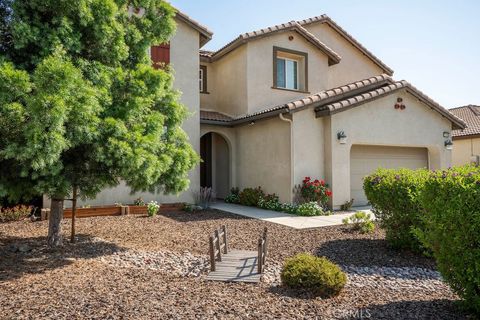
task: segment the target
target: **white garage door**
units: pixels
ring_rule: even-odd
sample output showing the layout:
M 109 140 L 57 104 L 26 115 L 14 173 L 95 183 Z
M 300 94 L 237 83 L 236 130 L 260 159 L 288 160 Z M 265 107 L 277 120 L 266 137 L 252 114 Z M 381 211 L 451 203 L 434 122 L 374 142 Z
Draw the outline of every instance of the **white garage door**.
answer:
M 428 152 L 426 148 L 387 147 L 379 146 L 369 146 L 353 145 L 351 151 L 351 196 L 354 200 L 354 205 L 359 206 L 366 205 L 368 201 L 363 190 L 363 178 L 374 171 L 378 168 L 407 168 L 414 169 L 428 167 Z

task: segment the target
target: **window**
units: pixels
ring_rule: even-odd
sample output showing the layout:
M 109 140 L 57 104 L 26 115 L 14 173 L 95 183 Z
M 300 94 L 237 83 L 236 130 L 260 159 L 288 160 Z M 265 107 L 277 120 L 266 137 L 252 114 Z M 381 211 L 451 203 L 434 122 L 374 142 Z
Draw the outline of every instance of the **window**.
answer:
M 277 87 L 295 90 L 298 90 L 299 86 L 298 81 L 298 61 L 292 60 L 293 59 L 282 58 L 278 57 L 277 60 Z
M 302 91 L 307 91 L 307 59 L 308 57 L 306 53 L 274 47 L 274 83 L 273 88 Z
M 152 46 L 150 50 L 150 57 L 152 61 L 153 66 L 156 70 L 162 68 L 167 65 L 170 64 L 170 44 L 164 44 L 162 45 Z
M 201 93 L 208 93 L 207 90 L 207 67 L 202 65 L 201 64 L 199 71 L 199 89 Z

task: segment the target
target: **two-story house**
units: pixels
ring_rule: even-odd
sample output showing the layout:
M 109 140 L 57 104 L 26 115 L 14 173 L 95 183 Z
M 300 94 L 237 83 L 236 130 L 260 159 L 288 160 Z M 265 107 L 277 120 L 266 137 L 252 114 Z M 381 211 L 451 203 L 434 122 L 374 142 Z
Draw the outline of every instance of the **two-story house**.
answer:
M 393 71 L 332 20 L 324 15 L 300 21 L 294 21 L 241 35 L 218 50 L 213 52 L 199 50 L 213 36 L 209 30 L 180 12 L 177 15 L 177 32 L 168 46 L 152 47 L 152 62 L 169 62 L 175 71 L 175 87 L 182 92 L 182 101 L 193 114 L 183 125 L 192 143 L 203 159 L 201 165 L 191 173 L 191 188 L 178 196 L 164 196 L 148 194 L 131 194 L 126 186 L 105 190 L 90 204 L 102 204 L 120 202 L 127 203 L 139 196 L 164 202 L 192 202 L 193 192 L 203 186 L 213 187 L 219 198 L 225 197 L 232 186 L 241 188 L 261 186 L 267 193 L 276 193 L 284 203 L 294 199 L 294 188 L 306 176 L 326 179 L 333 192 L 332 203 L 334 208 L 353 198 L 357 206 L 367 203 L 362 186 L 362 178 L 378 167 L 445 168 L 451 165 L 451 131 L 465 127 L 465 123 L 407 82 L 392 80 Z
M 294 21 L 260 30 L 243 34 L 215 52 L 200 51 L 201 133 L 201 153 L 204 160 L 201 170 L 201 185 L 214 187 L 220 197 L 226 195 L 230 187 L 249 187 L 262 186 L 266 192 L 279 194 L 281 201 L 291 201 L 294 197 L 292 189 L 307 176 L 326 179 L 333 191 L 332 206 L 337 207 L 353 198 L 355 205 L 365 205 L 367 200 L 364 194 L 362 178 L 378 167 L 394 168 L 398 167 L 415 168 L 425 167 L 435 169 L 448 167 L 451 163 L 450 137 L 452 129 L 465 127 L 464 122 L 452 114 L 407 82 L 392 80 L 393 71 L 326 15 L 299 21 Z

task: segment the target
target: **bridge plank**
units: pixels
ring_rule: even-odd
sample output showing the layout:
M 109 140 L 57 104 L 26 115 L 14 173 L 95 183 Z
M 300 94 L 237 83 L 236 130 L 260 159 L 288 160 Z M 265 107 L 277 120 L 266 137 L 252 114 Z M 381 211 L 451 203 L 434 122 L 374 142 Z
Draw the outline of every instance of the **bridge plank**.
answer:
M 233 250 L 222 256 L 222 261 L 216 261 L 216 270 L 209 273 L 206 280 L 230 282 L 254 282 L 252 283 L 260 282 L 261 274 L 258 273 L 257 262 L 257 251 Z

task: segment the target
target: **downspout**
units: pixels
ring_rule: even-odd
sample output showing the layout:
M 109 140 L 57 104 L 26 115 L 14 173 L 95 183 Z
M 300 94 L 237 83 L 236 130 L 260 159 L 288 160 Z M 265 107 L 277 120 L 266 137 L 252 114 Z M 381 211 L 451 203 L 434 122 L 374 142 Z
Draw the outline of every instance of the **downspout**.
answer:
M 293 202 L 294 178 L 294 145 L 293 124 L 293 120 L 284 117 L 283 113 L 279 113 L 279 119 L 282 121 L 289 123 L 290 127 L 290 144 L 291 148 L 290 155 L 290 181 L 290 201 Z

